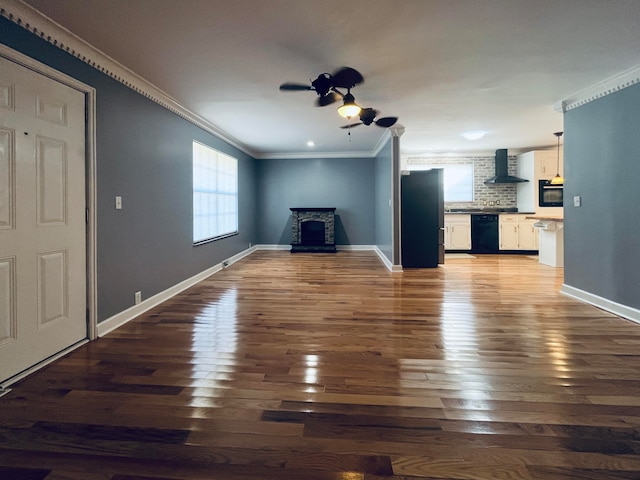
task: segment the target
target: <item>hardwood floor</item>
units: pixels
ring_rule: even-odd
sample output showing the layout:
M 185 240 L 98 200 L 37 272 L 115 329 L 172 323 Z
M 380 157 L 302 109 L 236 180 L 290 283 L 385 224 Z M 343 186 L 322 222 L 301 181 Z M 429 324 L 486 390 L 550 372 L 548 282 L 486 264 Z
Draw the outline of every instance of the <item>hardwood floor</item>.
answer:
M 99 340 L 92 342 L 14 386 L 12 392 L 0 399 L 0 478 L 8 480 L 281 479 L 317 480 L 534 479 L 640 479 L 640 326 L 559 294 L 563 270 L 540 265 L 534 258 L 508 255 L 450 259 L 441 268 L 389 273 L 373 253 L 301 254 L 258 251 Z

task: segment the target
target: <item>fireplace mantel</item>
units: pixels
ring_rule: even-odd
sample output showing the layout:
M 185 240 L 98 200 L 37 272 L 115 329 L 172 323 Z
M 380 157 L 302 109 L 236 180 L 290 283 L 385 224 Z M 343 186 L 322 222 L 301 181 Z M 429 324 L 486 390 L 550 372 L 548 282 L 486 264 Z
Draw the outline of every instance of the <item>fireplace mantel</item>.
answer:
M 336 209 L 335 207 L 293 207 L 289 209 L 293 212 L 295 211 L 312 212 L 329 212 L 334 213 Z
M 320 252 L 331 253 L 336 252 L 335 239 L 335 207 L 294 207 L 290 209 L 292 213 L 292 231 L 291 252 Z

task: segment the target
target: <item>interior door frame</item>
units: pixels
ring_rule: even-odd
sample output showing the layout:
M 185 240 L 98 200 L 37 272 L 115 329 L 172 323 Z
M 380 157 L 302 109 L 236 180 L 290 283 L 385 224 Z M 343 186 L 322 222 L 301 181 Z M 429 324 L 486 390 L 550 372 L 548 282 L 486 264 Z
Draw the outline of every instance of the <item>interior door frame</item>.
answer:
M 97 236 L 96 227 L 97 223 L 96 208 L 97 197 L 96 190 L 96 90 L 92 87 L 0 43 L 0 56 L 78 91 L 85 95 L 85 195 L 86 217 L 85 245 L 86 263 L 86 278 L 87 340 L 93 340 L 97 338 Z M 77 346 L 77 344 L 61 352 L 28 369 L 17 376 L 11 378 L 8 382 L 13 383 L 58 358 Z

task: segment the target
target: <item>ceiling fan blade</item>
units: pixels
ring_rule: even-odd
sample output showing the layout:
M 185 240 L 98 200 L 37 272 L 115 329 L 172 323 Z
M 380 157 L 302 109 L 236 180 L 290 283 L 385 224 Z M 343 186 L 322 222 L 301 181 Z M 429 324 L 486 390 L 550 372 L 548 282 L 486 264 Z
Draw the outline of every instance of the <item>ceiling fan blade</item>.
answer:
M 279 89 L 282 91 L 308 91 L 313 90 L 313 86 L 297 83 L 284 83 L 280 85 Z
M 384 117 L 375 121 L 375 125 L 385 128 L 387 128 L 392 126 L 397 122 L 398 118 L 396 117 Z
M 350 67 L 342 67 L 334 72 L 332 76 L 332 82 L 334 87 L 347 88 L 347 89 L 352 88 L 357 85 L 363 82 L 364 80 L 363 76 L 359 72 L 354 69 Z
M 329 105 L 338 101 L 343 97 L 336 92 L 329 92 L 327 95 L 320 97 L 316 100 L 316 106 L 322 107 L 325 106 Z
M 346 125 L 339 127 L 342 129 L 350 129 L 363 124 L 364 123 L 361 122 L 357 123 Z

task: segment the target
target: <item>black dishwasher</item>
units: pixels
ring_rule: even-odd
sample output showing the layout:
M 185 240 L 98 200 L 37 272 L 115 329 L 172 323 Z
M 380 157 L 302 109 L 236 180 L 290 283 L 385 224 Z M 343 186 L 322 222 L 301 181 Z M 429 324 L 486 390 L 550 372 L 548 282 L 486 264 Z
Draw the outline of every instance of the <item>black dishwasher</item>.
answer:
M 471 214 L 471 221 L 472 253 L 499 253 L 499 239 L 498 214 Z

